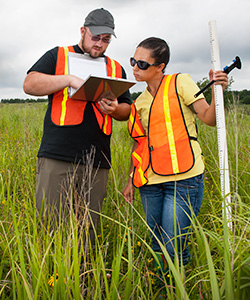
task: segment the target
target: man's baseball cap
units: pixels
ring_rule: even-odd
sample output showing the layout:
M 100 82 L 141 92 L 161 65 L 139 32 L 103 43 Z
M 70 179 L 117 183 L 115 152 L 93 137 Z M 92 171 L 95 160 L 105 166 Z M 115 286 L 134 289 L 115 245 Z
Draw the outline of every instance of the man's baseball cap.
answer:
M 111 34 L 115 36 L 116 37 L 115 33 L 114 32 L 115 25 L 114 24 L 114 19 L 110 12 L 102 8 L 98 9 L 97 9 L 90 12 L 85 19 L 84 26 L 88 27 L 93 35 L 107 34 Z

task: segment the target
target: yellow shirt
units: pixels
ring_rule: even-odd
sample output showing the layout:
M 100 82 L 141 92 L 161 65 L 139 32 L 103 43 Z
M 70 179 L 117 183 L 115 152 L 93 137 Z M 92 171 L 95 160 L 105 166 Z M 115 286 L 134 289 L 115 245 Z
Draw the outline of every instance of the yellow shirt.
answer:
M 196 136 L 196 130 L 195 119 L 194 115 L 188 106 L 194 102 L 205 97 L 203 94 L 199 95 L 196 99 L 194 96 L 199 90 L 198 86 L 196 84 L 188 74 L 179 74 L 177 77 L 177 90 L 180 101 L 183 114 L 188 132 L 190 136 Z M 168 176 L 162 176 L 155 174 L 152 170 L 150 165 L 148 172 L 148 184 L 155 184 L 164 182 L 181 180 L 193 177 L 203 173 L 204 171 L 204 165 L 201 153 L 201 149 L 199 144 L 197 141 L 191 140 L 191 143 L 194 154 L 195 160 L 194 166 L 186 173 Z M 135 104 L 141 123 L 146 134 L 148 134 L 148 127 L 149 111 L 153 100 L 153 96 L 149 92 L 147 88 L 136 100 Z

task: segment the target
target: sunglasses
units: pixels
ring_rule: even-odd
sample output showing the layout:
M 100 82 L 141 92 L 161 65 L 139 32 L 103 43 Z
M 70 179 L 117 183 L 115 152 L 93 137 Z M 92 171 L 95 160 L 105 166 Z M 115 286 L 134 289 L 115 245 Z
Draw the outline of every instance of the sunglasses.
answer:
M 109 44 L 111 41 L 111 37 L 104 37 L 102 38 L 98 35 L 91 35 L 86 29 L 86 31 L 91 38 L 92 41 L 97 42 L 101 40 L 102 40 L 103 43 Z
M 157 63 L 149 64 L 148 62 L 140 60 L 136 61 L 132 56 L 130 59 L 130 63 L 133 68 L 137 63 L 138 68 L 142 70 L 146 70 L 151 66 L 161 65 L 160 64 L 162 63 Z

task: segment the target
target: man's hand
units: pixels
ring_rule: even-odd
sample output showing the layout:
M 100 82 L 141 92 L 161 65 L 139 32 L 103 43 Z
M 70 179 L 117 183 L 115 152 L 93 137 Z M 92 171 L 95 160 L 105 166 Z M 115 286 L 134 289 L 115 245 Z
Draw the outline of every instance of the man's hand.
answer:
M 107 92 L 104 92 L 101 98 L 98 102 L 101 110 L 102 110 L 103 113 L 110 115 L 115 112 L 118 107 L 118 102 L 113 93 L 109 91 L 105 91 Z
M 108 114 L 109 115 L 115 119 L 120 121 L 124 121 L 128 120 L 131 108 L 129 103 L 118 103 L 118 101 L 114 94 L 110 91 L 105 91 L 102 95 L 100 100 L 98 102 L 100 108 L 104 114 Z
M 76 76 L 72 75 L 68 75 L 69 82 L 68 86 L 74 88 L 74 89 L 78 89 L 84 82 L 84 80 Z

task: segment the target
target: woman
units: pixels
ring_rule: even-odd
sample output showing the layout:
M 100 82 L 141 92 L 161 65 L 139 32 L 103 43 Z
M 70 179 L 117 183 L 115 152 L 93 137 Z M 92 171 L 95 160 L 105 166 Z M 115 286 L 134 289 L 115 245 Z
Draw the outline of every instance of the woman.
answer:
M 152 247 L 155 252 L 161 252 L 161 248 L 155 236 L 164 244 L 173 262 L 175 255 L 175 236 L 177 241 L 179 259 L 186 265 L 191 260 L 187 242 L 187 238 L 192 210 L 196 216 L 199 212 L 203 196 L 203 181 L 204 165 L 200 146 L 197 140 L 197 134 L 195 120 L 195 115 L 203 122 L 211 127 L 216 125 L 214 94 L 210 106 L 206 101 L 203 94 L 196 98 L 193 96 L 200 90 L 188 74 L 182 74 L 164 75 L 164 71 L 169 61 L 170 54 L 168 44 L 162 39 L 151 37 L 141 42 L 136 49 L 134 56 L 130 59 L 135 79 L 140 82 L 144 81 L 148 84 L 146 89 L 136 100 L 133 104 L 129 121 L 129 133 L 135 140 L 133 148 L 130 177 L 123 193 L 126 200 L 131 203 L 134 199 L 134 186 L 139 188 L 140 194 L 148 225 L 154 234 L 151 234 L 152 242 Z M 214 79 L 216 84 L 221 84 L 224 90 L 228 83 L 227 75 L 221 71 L 214 72 L 210 69 L 209 76 L 210 80 Z M 165 263 L 164 258 L 160 253 L 161 264 Z

